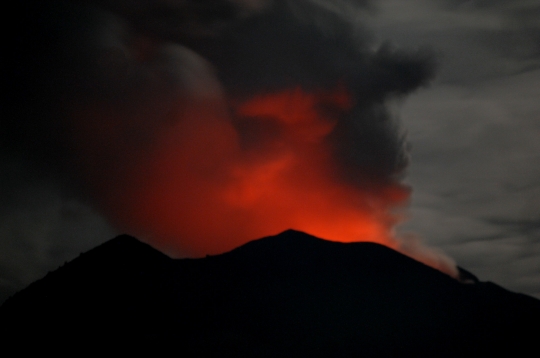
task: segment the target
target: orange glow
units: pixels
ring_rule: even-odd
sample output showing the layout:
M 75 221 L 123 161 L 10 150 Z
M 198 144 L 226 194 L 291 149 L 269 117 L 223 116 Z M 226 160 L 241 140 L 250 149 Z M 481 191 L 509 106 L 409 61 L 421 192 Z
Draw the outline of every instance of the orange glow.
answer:
M 354 108 L 353 100 L 344 86 L 339 85 L 331 90 L 292 88 L 273 93 L 256 94 L 245 100 L 232 99 L 228 103 L 220 96 L 203 96 L 186 93 L 162 98 L 157 94 L 142 98 L 140 104 L 126 103 L 120 107 L 98 101 L 73 105 L 71 115 L 77 118 L 69 127 L 80 172 L 102 212 L 121 230 L 144 240 L 173 257 L 197 257 L 225 252 L 254 239 L 279 233 L 288 229 L 300 230 L 325 239 L 344 242 L 367 241 L 383 244 L 453 276 L 458 275 L 455 265 L 445 256 L 420 244 L 418 240 L 400 239 L 393 236 L 393 228 L 400 219 L 394 211 L 408 202 L 409 189 L 384 177 L 377 183 L 354 184 L 343 180 L 329 137 L 338 121 Z
M 159 248 L 173 256 L 199 256 L 224 252 L 256 238 L 275 234 L 290 228 L 301 230 L 320 237 L 336 241 L 373 241 L 397 248 L 390 232 L 396 221 L 390 210 L 408 200 L 408 191 L 399 185 L 375 188 L 358 188 L 339 180 L 329 146 L 325 139 L 332 130 L 340 115 L 351 109 L 353 104 L 347 92 L 341 85 L 334 90 L 306 92 L 300 88 L 288 89 L 281 92 L 257 95 L 233 107 L 233 116 L 237 122 L 267 120 L 279 126 L 279 134 L 262 148 L 246 149 L 241 146 L 239 132 L 231 120 L 230 108 L 217 100 L 213 103 L 192 101 L 188 106 L 183 106 L 173 127 L 163 131 L 154 151 L 131 170 L 129 184 L 110 193 L 108 207 L 121 205 L 123 209 L 114 211 L 111 216 L 132 233 L 146 238 Z

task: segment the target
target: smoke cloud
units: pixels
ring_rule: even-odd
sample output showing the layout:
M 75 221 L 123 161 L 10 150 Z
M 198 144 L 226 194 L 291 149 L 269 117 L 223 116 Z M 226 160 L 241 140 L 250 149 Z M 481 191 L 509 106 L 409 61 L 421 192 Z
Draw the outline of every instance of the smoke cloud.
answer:
M 35 26 L 21 29 L 12 40 L 9 84 L 13 89 L 3 134 L 4 152 L 19 154 L 53 172 L 82 198 L 91 202 L 116 226 L 151 243 L 173 256 L 214 254 L 228 250 L 249 240 L 293 228 L 332 240 L 380 242 L 455 276 L 456 269 L 447 258 L 410 240 L 393 236 L 393 226 L 401 220 L 397 210 L 406 205 L 410 189 L 401 183 L 408 157 L 403 134 L 387 105 L 427 84 L 434 74 L 434 60 L 428 50 L 401 51 L 388 44 L 375 44 L 353 15 L 371 9 L 370 1 L 320 0 L 276 1 L 121 1 L 41 2 L 20 10 Z

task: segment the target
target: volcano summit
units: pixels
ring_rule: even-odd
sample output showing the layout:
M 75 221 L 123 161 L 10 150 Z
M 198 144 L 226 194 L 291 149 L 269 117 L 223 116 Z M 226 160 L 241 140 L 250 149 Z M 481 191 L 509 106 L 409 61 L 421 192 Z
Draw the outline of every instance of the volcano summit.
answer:
M 536 346 L 531 328 L 540 320 L 540 302 L 534 298 L 510 292 L 490 282 L 463 283 L 382 245 L 371 243 L 339 243 L 322 240 L 301 232 L 289 230 L 276 236 L 256 240 L 224 254 L 198 259 L 172 259 L 129 236 L 120 236 L 84 254 L 9 298 L 0 309 L 3 339 L 19 349 L 57 349 L 64 340 L 93 346 L 107 343 L 128 350 L 151 346 L 172 346 L 185 357 L 228 356 L 272 357 L 454 357 L 467 355 L 512 354 Z M 24 342 L 41 343 L 20 345 Z

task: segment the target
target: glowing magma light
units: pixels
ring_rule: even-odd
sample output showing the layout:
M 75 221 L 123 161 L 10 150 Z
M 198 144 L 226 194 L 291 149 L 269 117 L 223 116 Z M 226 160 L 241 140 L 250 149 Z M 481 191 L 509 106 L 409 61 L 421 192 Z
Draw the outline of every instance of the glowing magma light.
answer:
M 352 100 L 343 85 L 329 91 L 315 90 L 306 92 L 300 88 L 287 89 L 280 92 L 256 95 L 249 99 L 228 106 L 218 101 L 192 101 L 176 114 L 177 122 L 165 132 L 148 160 L 142 160 L 131 173 L 130 184 L 107 195 L 111 202 L 120 200 L 121 210 L 114 210 L 111 216 L 123 227 L 135 234 L 151 240 L 155 245 L 173 256 L 186 255 L 199 256 L 224 252 L 256 238 L 275 234 L 290 228 L 301 230 L 326 239 L 345 242 L 360 241 L 372 241 L 396 248 L 391 232 L 396 220 L 390 210 L 408 199 L 408 191 L 397 184 L 376 187 L 360 188 L 340 180 L 328 138 L 340 116 L 352 108 Z M 242 140 L 241 126 L 267 122 L 273 130 L 271 135 L 263 131 L 259 138 L 253 133 L 255 145 L 245 145 Z

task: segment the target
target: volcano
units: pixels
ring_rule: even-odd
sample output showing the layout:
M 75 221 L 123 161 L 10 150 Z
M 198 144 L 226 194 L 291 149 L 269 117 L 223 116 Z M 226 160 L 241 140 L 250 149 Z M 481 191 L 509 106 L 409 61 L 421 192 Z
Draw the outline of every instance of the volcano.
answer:
M 230 356 L 273 357 L 452 357 L 476 354 L 483 356 L 494 353 L 513 354 L 536 346 L 535 327 L 540 320 L 540 301 L 528 296 L 508 291 L 490 282 L 480 282 L 471 274 L 462 269 L 463 280 L 459 281 L 382 245 L 371 243 L 340 243 L 323 240 L 301 232 L 289 230 L 278 235 L 253 241 L 224 254 L 195 259 L 173 259 L 127 235 L 120 236 L 83 254 L 9 298 L 0 309 L 1 334 L 6 343 L 22 351 L 61 350 L 65 342 L 78 343 L 79 347 L 107 345 L 134 351 L 143 347 L 172 347 L 184 357 Z

